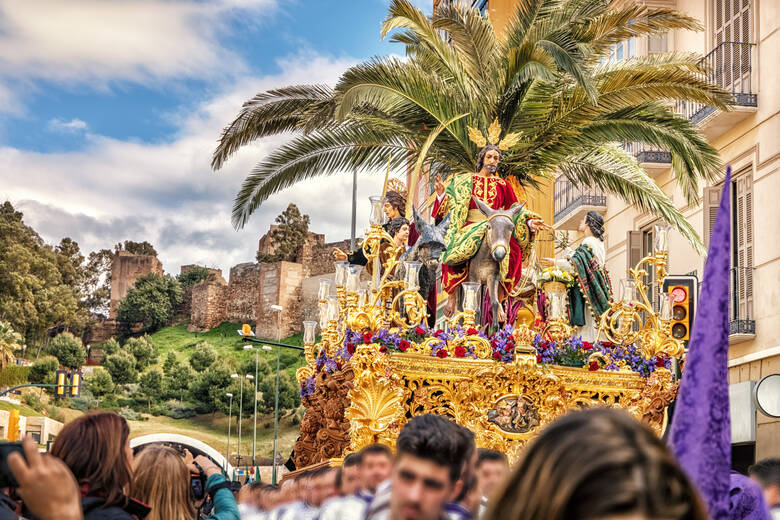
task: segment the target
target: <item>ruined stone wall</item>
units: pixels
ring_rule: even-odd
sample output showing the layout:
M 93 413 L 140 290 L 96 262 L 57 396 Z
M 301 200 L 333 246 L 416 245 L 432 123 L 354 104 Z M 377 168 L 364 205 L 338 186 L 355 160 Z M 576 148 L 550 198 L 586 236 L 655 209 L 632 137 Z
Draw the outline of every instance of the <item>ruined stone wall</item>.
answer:
M 227 286 L 217 281 L 205 280 L 193 286 L 192 287 L 192 298 L 189 331 L 204 331 L 209 330 L 226 320 L 226 304 Z
M 183 288 L 182 295 L 182 301 L 176 309 L 176 314 L 180 316 L 191 316 L 192 292 L 192 286 L 187 287 Z M 194 264 L 180 266 L 180 275 L 182 275 L 194 268 L 205 268 L 210 272 L 208 279 L 226 285 L 227 283 L 222 276 L 222 272 L 221 269 L 211 268 Z
M 303 279 L 303 266 L 297 263 L 285 262 L 277 262 L 269 264 L 263 264 L 263 268 L 260 278 L 260 287 L 257 314 L 256 332 L 259 337 L 270 339 L 277 339 L 277 317 L 271 306 L 280 304 L 283 308 L 281 320 L 281 338 L 292 335 L 301 331 L 301 287 Z
M 346 253 L 350 253 L 350 240 L 342 240 L 342 241 L 327 243 L 323 242 L 312 246 L 310 255 L 304 264 L 307 277 L 314 276 L 318 276 L 323 274 L 335 272 L 334 263 L 332 252 L 334 248 L 338 248 Z
M 121 250 L 114 258 L 112 263 L 109 317 L 113 319 L 117 318 L 117 312 L 119 304 L 133 286 L 135 282 L 139 277 L 152 273 L 162 275 L 164 270 L 161 263 L 156 257 L 148 255 L 135 255 Z
M 257 310 L 260 278 L 260 274 L 265 264 L 251 262 L 236 265 L 230 269 L 230 279 L 227 287 L 225 319 L 229 321 L 254 324 L 257 320 Z

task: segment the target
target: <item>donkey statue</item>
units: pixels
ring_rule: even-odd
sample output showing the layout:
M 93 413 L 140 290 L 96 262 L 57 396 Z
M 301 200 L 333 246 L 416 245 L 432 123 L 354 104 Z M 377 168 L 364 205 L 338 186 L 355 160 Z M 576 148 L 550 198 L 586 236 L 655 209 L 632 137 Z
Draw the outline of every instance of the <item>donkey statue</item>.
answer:
M 484 294 L 485 288 L 489 294 L 493 328 L 497 328 L 498 324 L 506 321 L 506 314 L 503 307 L 499 302 L 500 266 L 503 259 L 509 254 L 510 248 L 509 242 L 513 234 L 515 225 L 514 220 L 524 206 L 525 202 L 516 204 L 507 210 L 494 210 L 478 199 L 473 198 L 479 209 L 487 218 L 484 237 L 477 252 L 470 262 L 469 271 L 469 281 L 480 283 Z

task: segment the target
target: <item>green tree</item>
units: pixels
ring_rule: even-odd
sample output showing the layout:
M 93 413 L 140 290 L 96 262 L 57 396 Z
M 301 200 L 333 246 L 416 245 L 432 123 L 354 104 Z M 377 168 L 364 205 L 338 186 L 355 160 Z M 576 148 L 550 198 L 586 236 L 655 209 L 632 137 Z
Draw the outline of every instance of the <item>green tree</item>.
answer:
M 88 256 L 83 269 L 84 275 L 82 286 L 83 301 L 86 308 L 98 314 L 108 315 L 109 310 L 110 288 L 110 274 L 115 253 L 109 249 L 102 249 L 100 250 L 91 252 Z
M 115 253 L 117 253 L 124 251 L 132 254 L 141 255 L 157 256 L 158 254 L 152 244 L 147 241 L 137 242 L 129 240 L 126 240 L 122 243 L 117 243 L 114 249 Z
M 55 337 L 51 342 L 48 348 L 48 353 L 56 357 L 61 365 L 73 369 L 80 368 L 84 363 L 86 356 L 86 350 L 83 345 L 81 339 L 68 332 L 64 332 Z
M 199 266 L 194 266 L 177 276 L 177 279 L 183 289 L 194 285 L 210 277 L 211 273 L 207 268 Z
M 302 215 L 296 205 L 291 203 L 275 220 L 276 226 L 270 232 L 270 253 L 257 252 L 257 262 L 296 261 L 300 249 L 307 237 L 310 220 L 309 215 Z
M 44 356 L 35 362 L 31 367 L 29 375 L 29 380 L 31 383 L 46 384 L 54 384 L 55 380 L 55 374 L 60 365 L 58 359 L 52 356 Z
M 127 384 L 136 382 L 138 373 L 136 367 L 136 360 L 134 356 L 128 352 L 121 350 L 115 354 L 104 358 L 103 365 L 110 374 L 113 380 L 117 384 Z
M 15 351 L 23 349 L 23 340 L 22 335 L 14 331 L 10 323 L 4 321 L 0 321 L 0 368 L 4 367 L 15 359 Z
M 241 406 L 241 388 L 239 379 L 233 379 L 230 385 L 221 392 L 215 394 L 216 408 L 227 415 L 230 411 L 230 399 L 226 394 L 233 393 L 232 412 L 234 416 L 238 416 L 240 411 L 243 418 L 253 416 L 255 400 L 254 384 L 253 380 L 244 379 L 243 386 L 243 406 Z M 263 405 L 262 401 L 258 399 L 258 412 L 260 413 L 263 409 Z M 258 393 L 260 393 L 260 389 L 258 385 Z M 273 403 L 271 403 L 271 409 L 273 409 Z
M 133 288 L 129 290 L 126 296 L 120 303 L 118 310 L 118 321 L 128 330 L 137 323 L 142 323 L 144 331 L 152 332 L 164 326 L 171 320 L 175 309 L 182 300 L 182 292 L 180 284 L 174 279 L 169 276 L 162 276 L 152 273 L 137 279 Z
M 28 345 L 40 345 L 51 328 L 81 330 L 86 323 L 87 314 L 80 302 L 79 288 L 67 283 L 75 278 L 70 260 L 43 242 L 42 238 L 31 227 L 24 225 L 22 213 L 14 209 L 10 202 L 6 201 L 0 207 L 0 319 L 8 322 L 15 331 L 21 334 Z
M 140 337 L 128 339 L 124 346 L 125 350 L 131 353 L 136 360 L 136 370 L 140 372 L 156 362 L 159 354 L 159 349 L 154 343 L 150 336 L 146 334 Z
M 165 387 L 171 396 L 178 398 L 180 403 L 183 401 L 184 394 L 192 383 L 195 375 L 189 367 L 181 363 L 177 362 L 170 369 L 170 371 L 166 372 Z
M 180 364 L 173 350 L 169 351 L 163 364 L 163 370 L 166 376 L 169 376 L 178 365 Z
M 225 363 L 215 363 L 203 372 L 194 376 L 189 387 L 189 392 L 191 399 L 199 405 L 199 410 L 201 413 L 212 412 L 218 409 L 218 397 L 226 392 L 232 381 L 230 376 L 232 372 L 231 367 Z
M 300 390 L 287 373 L 288 372 L 280 372 L 279 385 L 279 410 L 293 410 L 300 406 Z M 270 374 L 262 379 L 258 389 L 262 396 L 262 400 L 258 402 L 258 410 L 268 413 L 274 411 L 275 397 L 275 384 L 276 378 L 275 374 Z
M 93 395 L 99 398 L 113 393 L 115 386 L 112 378 L 109 372 L 103 368 L 96 367 L 91 378 L 88 381 L 89 389 Z
M 102 349 L 104 356 L 108 356 L 114 354 L 121 348 L 119 343 L 115 338 L 111 338 L 98 345 L 98 348 Z
M 162 371 L 157 368 L 152 368 L 142 374 L 139 379 L 139 390 L 147 399 L 149 409 L 151 412 L 151 402 L 159 400 L 163 393 L 163 387 L 164 377 Z
M 640 210 L 654 213 L 673 225 L 700 251 L 704 249 L 693 227 L 627 151 L 616 143 L 638 141 L 673 153 L 672 170 L 688 201 L 695 201 L 701 180 L 714 181 L 721 171 L 716 149 L 709 145 L 690 121 L 672 110 L 676 99 L 724 108 L 730 96 L 706 80 L 694 54 L 656 54 L 615 62 L 608 59 L 611 47 L 628 38 L 640 38 L 678 30 L 702 30 L 696 19 L 670 10 L 631 3 L 617 8 L 614 2 L 570 0 L 519 0 L 503 34 L 497 35 L 488 17 L 460 2 L 441 3 L 430 18 L 406 0 L 392 0 L 380 34 L 406 46 L 406 58 L 378 57 L 346 69 L 334 89 L 324 85 L 295 85 L 257 94 L 224 130 L 211 163 L 216 171 L 238 149 L 263 137 L 294 131 L 298 136 L 264 156 L 247 177 L 233 203 L 233 223 L 243 227 L 253 212 L 272 194 L 311 177 L 346 171 L 383 171 L 390 155 L 392 169 L 405 172 L 409 165 L 432 166 L 444 175 L 473 171 L 478 147 L 469 138 L 469 126 L 484 133 L 496 118 L 501 128 L 499 137 L 516 139 L 516 144 L 502 154 L 500 174 L 514 184 L 533 185 L 554 175 L 562 175 L 578 186 L 600 187 Z M 420 170 L 416 167 L 409 189 L 414 192 Z
M 197 344 L 194 351 L 190 357 L 189 362 L 193 369 L 197 372 L 201 372 L 205 370 L 215 362 L 217 358 L 217 351 L 210 343 L 204 342 Z

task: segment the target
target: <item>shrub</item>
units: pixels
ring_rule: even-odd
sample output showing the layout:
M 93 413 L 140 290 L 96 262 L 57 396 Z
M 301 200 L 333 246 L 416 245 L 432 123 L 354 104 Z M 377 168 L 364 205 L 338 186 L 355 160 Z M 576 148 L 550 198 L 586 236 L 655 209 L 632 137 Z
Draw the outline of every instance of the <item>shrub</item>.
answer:
M 122 407 L 119 411 L 119 415 L 129 421 L 131 420 L 136 421 L 141 419 L 140 414 L 128 407 Z
M 88 381 L 89 389 L 94 396 L 101 397 L 113 393 L 115 385 L 110 373 L 104 368 L 96 367 L 92 376 Z
M 41 412 L 44 408 L 44 404 L 37 392 L 29 392 L 23 394 L 22 400 L 24 404 L 28 406 L 37 412 Z
M 100 348 L 103 352 L 104 356 L 108 356 L 114 354 L 121 348 L 119 343 L 115 338 L 110 338 L 110 339 L 98 345 L 97 348 Z
M 190 402 L 184 402 L 180 404 L 177 400 L 170 400 L 165 403 L 166 410 L 165 415 L 174 419 L 184 419 L 192 417 L 197 414 L 197 404 Z
M 47 384 L 53 384 L 55 379 L 55 371 L 59 368 L 60 364 L 57 358 L 53 356 L 46 356 L 36 361 L 30 368 L 28 380 L 32 383 Z
M 114 383 L 119 384 L 126 384 L 135 382 L 137 378 L 136 359 L 130 354 L 123 350 L 103 360 L 103 365 L 108 371 Z
M 159 354 L 159 349 L 148 335 L 136 338 L 130 338 L 125 344 L 125 350 L 132 354 L 136 361 L 136 370 L 140 372 L 156 362 Z
M 46 415 L 50 418 L 56 421 L 63 423 L 67 420 L 62 409 L 53 405 L 49 405 L 51 406 L 46 407 Z
M 30 367 L 15 365 L 9 365 L 0 371 L 0 386 L 9 387 L 20 385 L 28 382 L 31 369 Z
M 169 276 L 162 276 L 152 273 L 137 279 L 134 286 L 120 303 L 118 310 L 118 320 L 128 331 L 138 322 L 143 323 L 144 330 L 152 332 L 162 327 L 170 321 L 176 308 L 182 300 L 182 291 L 180 283 Z
M 197 372 L 203 372 L 215 362 L 217 358 L 217 351 L 209 342 L 203 342 L 195 346 L 195 350 L 191 356 L 189 362 L 193 369 Z
M 68 332 L 63 332 L 53 339 L 48 348 L 48 352 L 57 358 L 60 364 L 71 369 L 76 369 L 81 367 L 84 363 L 86 356 L 86 351 L 80 339 Z

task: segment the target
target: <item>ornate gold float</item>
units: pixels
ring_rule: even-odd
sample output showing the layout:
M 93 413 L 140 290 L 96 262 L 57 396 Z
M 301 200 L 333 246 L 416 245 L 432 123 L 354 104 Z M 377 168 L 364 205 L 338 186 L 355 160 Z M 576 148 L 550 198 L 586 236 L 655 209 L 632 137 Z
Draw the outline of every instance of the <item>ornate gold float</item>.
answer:
M 463 312 L 447 323 L 450 332 L 425 330 L 426 305 L 417 291 L 415 265 L 402 266 L 390 238 L 380 226 L 380 201 L 372 201 L 372 224 L 362 248 L 372 268 L 370 286 L 361 289 L 357 275 L 347 265 L 337 266 L 335 298 L 331 296 L 327 280 L 320 288 L 321 340 L 315 344 L 314 321 L 306 324 L 304 337 L 307 366 L 298 370 L 297 375 L 306 412 L 301 425 L 301 439 L 295 444 L 294 460 L 298 469 L 339 457 L 377 442 L 393 446 L 400 429 L 414 416 L 427 413 L 445 415 L 474 432 L 478 446 L 499 449 L 515 459 L 520 448 L 549 422 L 573 409 L 597 405 L 621 407 L 662 434 L 667 406 L 676 395 L 677 385 L 669 369 L 669 358 L 682 356 L 684 345 L 670 335 L 668 317 L 653 311 L 645 293 L 643 265 L 653 264 L 659 277 L 665 276 L 667 252 L 662 249 L 630 270 L 640 296 L 639 302 L 622 298 L 602 317 L 599 333 L 608 339 L 611 350 L 578 342 L 563 316 L 557 311 L 547 323 L 533 324 L 526 319 L 490 338 L 474 328 L 478 304 L 465 295 Z M 547 337 L 552 344 L 570 342 L 582 361 L 579 366 L 562 366 L 541 362 L 540 337 Z M 653 370 L 643 374 L 630 367 L 642 362 Z M 641 354 L 641 359 L 624 355 L 626 348 Z

